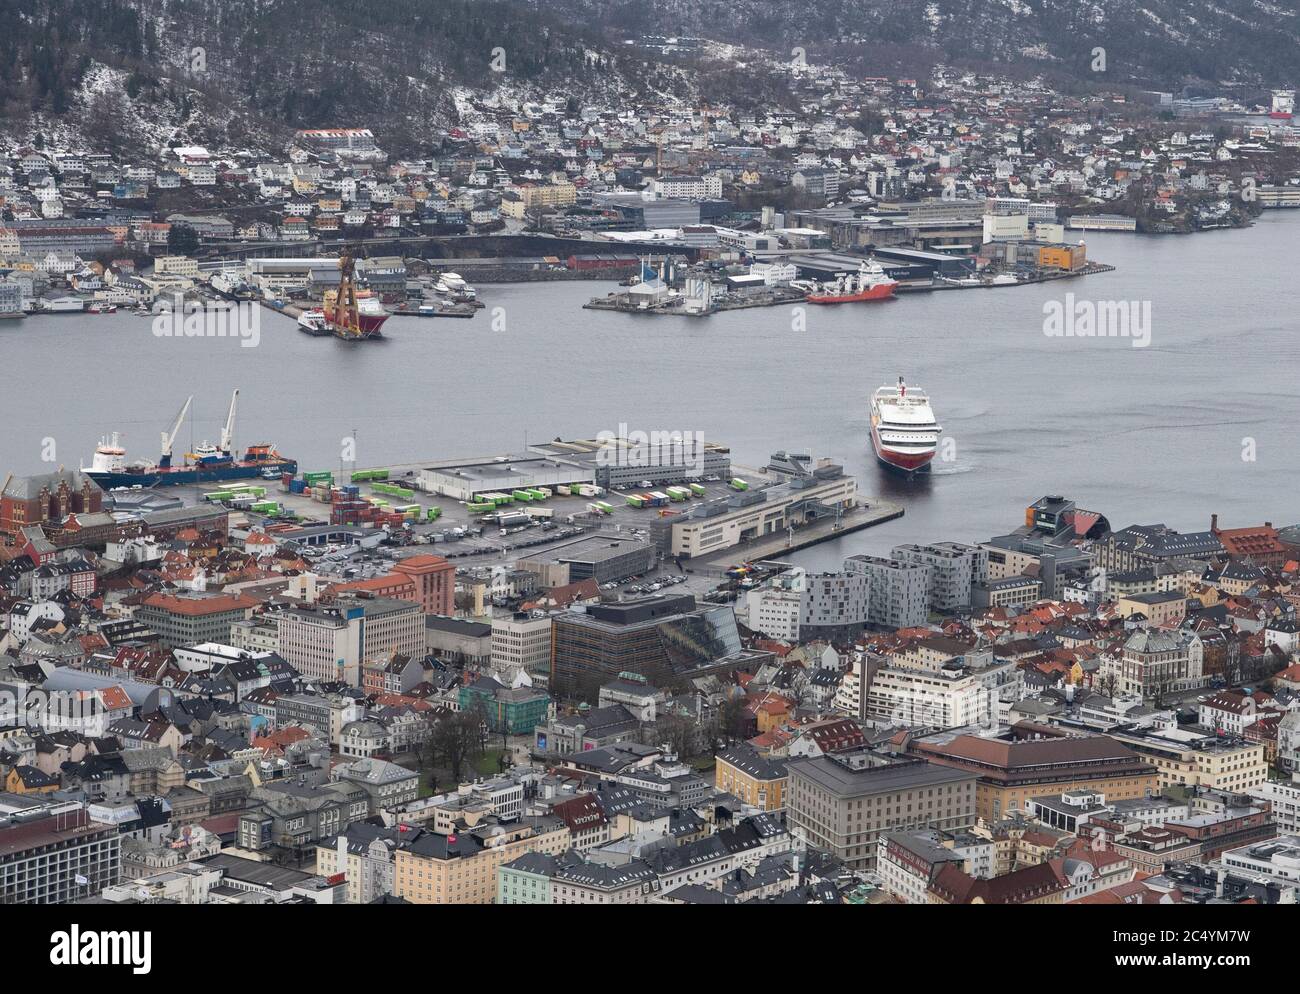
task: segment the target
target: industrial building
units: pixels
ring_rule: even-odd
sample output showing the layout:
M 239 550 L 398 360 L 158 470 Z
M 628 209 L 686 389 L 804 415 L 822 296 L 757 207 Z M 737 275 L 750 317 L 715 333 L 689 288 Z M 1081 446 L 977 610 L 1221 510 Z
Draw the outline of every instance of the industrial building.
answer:
M 424 491 L 468 502 L 483 493 L 501 492 L 510 493 L 515 489 L 535 487 L 551 487 L 563 484 L 591 482 L 591 475 L 576 464 L 526 455 L 502 455 L 465 462 L 442 464 L 426 467 L 418 471 L 417 486 Z
M 838 249 L 872 248 L 879 252 L 882 247 L 891 246 L 909 249 L 917 244 L 926 249 L 950 252 L 972 252 L 982 241 L 984 201 L 931 199 L 912 203 L 882 204 L 870 213 L 859 212 L 850 205 L 788 212 L 785 222 L 792 226 L 815 229 L 828 235 L 832 246 Z
M 731 449 L 680 432 L 647 433 L 644 442 L 637 433 L 624 432 L 605 437 L 567 441 L 561 439 L 529 446 L 528 453 L 432 464 L 418 471 L 417 484 L 424 491 L 461 500 L 470 500 L 480 494 L 532 487 L 553 487 L 563 484 L 586 483 L 612 490 L 643 485 L 644 480 L 655 486 L 711 476 L 724 477 L 731 475 Z
M 559 440 L 529 446 L 533 453 L 580 467 L 591 474 L 584 479 L 609 490 L 641 486 L 645 480 L 653 486 L 712 476 L 727 478 L 731 472 L 731 450 L 727 447 L 691 437 L 689 432 L 672 431 L 643 433 L 621 431 L 597 438 L 567 441 Z
M 651 537 L 662 551 L 675 556 L 692 557 L 718 552 L 741 543 L 775 534 L 827 517 L 834 517 L 857 505 L 856 480 L 843 474 L 841 466 L 825 463 L 808 476 L 793 477 L 785 482 L 758 490 L 749 490 L 695 505 L 683 514 L 657 520 L 651 524 Z
M 542 560 L 522 559 L 516 564 L 522 569 L 531 569 L 535 564 L 543 566 L 552 564 L 568 566 L 563 583 L 571 583 L 589 579 L 602 583 L 646 574 L 654 568 L 657 558 L 655 547 L 647 542 L 611 535 L 594 535 L 549 551 Z M 540 569 L 538 574 L 545 575 Z
M 796 267 L 798 278 L 830 282 L 842 276 L 856 273 L 864 262 L 873 261 L 879 264 L 886 275 L 902 284 L 914 283 L 929 285 L 935 274 L 934 264 L 928 262 L 922 263 L 874 255 L 869 258 L 861 255 L 830 252 L 806 252 L 786 256 L 784 261 Z M 952 260 L 955 264 L 960 260 Z

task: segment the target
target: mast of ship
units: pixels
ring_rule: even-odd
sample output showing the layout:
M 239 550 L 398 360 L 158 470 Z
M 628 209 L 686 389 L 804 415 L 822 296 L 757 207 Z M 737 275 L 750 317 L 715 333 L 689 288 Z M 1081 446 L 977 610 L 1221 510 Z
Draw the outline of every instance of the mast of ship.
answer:
M 174 441 L 189 410 L 193 399 L 191 394 L 184 403 L 175 419 L 170 432 L 162 432 L 161 437 L 160 468 L 167 468 L 171 466 Z
M 222 453 L 233 458 L 233 433 L 239 389 L 234 389 L 227 418 L 221 434 L 219 448 Z

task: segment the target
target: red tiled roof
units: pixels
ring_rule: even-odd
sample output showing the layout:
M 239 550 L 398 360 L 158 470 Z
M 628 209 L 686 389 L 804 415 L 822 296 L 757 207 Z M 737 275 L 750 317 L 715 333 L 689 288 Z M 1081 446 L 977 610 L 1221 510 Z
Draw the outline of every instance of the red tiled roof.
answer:
M 245 598 L 239 595 L 219 595 L 195 598 L 183 597 L 156 592 L 145 599 L 143 604 L 176 614 L 187 616 L 201 616 L 252 608 L 258 603 L 254 600 Z

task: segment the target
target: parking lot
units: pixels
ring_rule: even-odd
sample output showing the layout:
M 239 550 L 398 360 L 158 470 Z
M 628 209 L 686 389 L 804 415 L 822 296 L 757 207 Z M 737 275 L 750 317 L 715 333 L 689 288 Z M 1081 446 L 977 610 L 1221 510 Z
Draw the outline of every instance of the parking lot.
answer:
M 381 497 L 393 505 L 412 504 L 420 506 L 419 519 L 403 530 L 400 544 L 375 537 L 374 547 L 365 550 L 324 547 L 307 551 L 308 558 L 332 573 L 334 568 L 363 574 L 383 570 L 384 564 L 411 555 L 435 552 L 463 567 L 481 567 L 512 563 L 518 559 L 544 555 L 586 534 L 601 532 L 649 542 L 651 523 L 679 514 L 706 501 L 727 498 L 735 493 L 728 481 L 714 477 L 695 481 L 706 493 L 656 507 L 635 507 L 627 503 L 628 496 L 665 488 L 661 485 L 609 491 L 595 498 L 558 494 L 531 504 L 519 503 L 502 508 L 502 513 L 533 513 L 534 519 L 527 524 L 501 529 L 497 514 L 472 515 L 466 502 L 415 490 L 418 464 L 392 468 L 386 481 L 415 491 L 409 499 L 384 496 L 369 482 L 356 483 L 361 497 Z M 693 568 L 689 560 L 680 565 L 666 558 L 652 572 L 602 584 L 605 595 L 640 595 L 678 591 L 702 595 L 720 584 L 735 588 L 716 566 Z M 266 488 L 265 500 L 275 500 L 288 515 L 296 516 L 302 525 L 330 523 L 330 505 L 306 493 L 284 492 L 277 479 L 243 481 Z M 736 466 L 732 473 L 756 490 L 779 481 L 762 470 Z M 233 511 L 231 522 L 233 528 L 273 525 L 278 519 L 259 513 Z M 203 503 L 203 493 L 212 491 L 215 485 L 173 487 L 172 492 L 188 504 Z M 351 471 L 333 471 L 337 485 L 350 485 Z M 611 507 L 608 513 L 593 513 L 588 506 L 598 499 Z M 437 520 L 425 521 L 428 508 L 439 508 Z

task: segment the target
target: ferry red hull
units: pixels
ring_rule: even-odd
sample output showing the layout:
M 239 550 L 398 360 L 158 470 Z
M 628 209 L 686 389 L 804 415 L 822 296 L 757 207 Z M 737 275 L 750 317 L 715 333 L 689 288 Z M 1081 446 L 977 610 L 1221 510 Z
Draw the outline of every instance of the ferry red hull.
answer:
M 874 452 L 879 462 L 890 468 L 906 473 L 912 473 L 927 470 L 935 454 L 936 449 L 921 453 L 901 453 L 887 449 L 880 443 L 874 426 L 871 432 L 871 441 Z
M 882 284 L 853 294 L 835 295 L 814 294 L 807 297 L 807 302 L 817 304 L 831 304 L 875 301 L 889 299 L 894 296 L 895 284 Z

